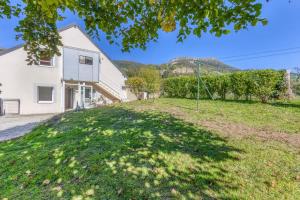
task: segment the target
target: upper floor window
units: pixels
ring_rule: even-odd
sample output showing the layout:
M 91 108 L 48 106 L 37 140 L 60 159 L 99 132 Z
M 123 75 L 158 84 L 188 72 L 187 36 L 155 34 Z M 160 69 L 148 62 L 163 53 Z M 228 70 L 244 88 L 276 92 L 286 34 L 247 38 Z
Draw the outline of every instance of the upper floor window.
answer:
M 40 61 L 40 65 L 47 66 L 52 66 L 52 58 L 47 54 L 43 51 L 41 51 Z
M 93 58 L 92 57 L 84 56 L 80 55 L 79 58 L 79 62 L 80 64 L 93 65 Z

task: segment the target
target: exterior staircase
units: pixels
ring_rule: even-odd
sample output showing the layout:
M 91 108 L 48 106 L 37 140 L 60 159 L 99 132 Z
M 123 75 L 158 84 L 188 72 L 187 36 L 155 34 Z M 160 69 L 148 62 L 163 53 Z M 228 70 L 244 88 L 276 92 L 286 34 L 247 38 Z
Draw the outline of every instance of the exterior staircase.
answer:
M 93 83 L 93 86 L 95 90 L 96 90 L 105 96 L 110 99 L 114 102 L 121 102 L 122 100 L 122 99 L 118 92 L 116 91 L 105 83 L 101 81 L 100 81 L 96 83 Z

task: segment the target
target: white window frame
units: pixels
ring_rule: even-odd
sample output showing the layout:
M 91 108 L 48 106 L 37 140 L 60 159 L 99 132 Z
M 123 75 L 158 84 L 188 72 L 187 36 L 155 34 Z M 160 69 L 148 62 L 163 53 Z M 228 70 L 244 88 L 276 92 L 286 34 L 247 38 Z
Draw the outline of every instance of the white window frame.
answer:
M 54 58 L 53 56 L 50 60 L 50 65 L 45 65 L 40 63 L 41 61 L 40 59 L 38 66 L 43 67 L 53 68 L 54 66 Z M 46 61 L 45 59 L 44 61 Z
M 39 62 L 39 65 L 37 66 L 44 67 L 53 68 L 54 66 L 53 62 L 54 64 L 54 58 L 51 58 L 51 62 L 50 60 L 51 64 L 49 65 L 44 65 Z
M 38 85 L 37 88 L 37 102 L 40 104 L 50 104 L 54 103 L 54 92 L 55 88 L 52 86 Z M 40 101 L 39 98 L 39 88 L 41 87 L 45 87 L 52 88 L 52 100 L 50 101 Z
M 79 56 L 78 60 L 79 64 L 93 66 L 94 64 L 94 58 L 90 56 L 80 55 Z M 90 64 L 89 65 L 86 61 L 87 59 L 91 59 L 92 63 Z M 80 58 L 83 57 L 85 62 L 83 63 L 80 62 Z

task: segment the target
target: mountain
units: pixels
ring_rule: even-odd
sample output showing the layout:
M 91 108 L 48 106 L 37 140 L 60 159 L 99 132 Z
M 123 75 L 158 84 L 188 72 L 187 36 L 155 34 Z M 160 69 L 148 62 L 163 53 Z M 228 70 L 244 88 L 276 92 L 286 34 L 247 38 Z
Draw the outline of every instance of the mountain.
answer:
M 205 73 L 226 73 L 234 71 L 238 71 L 239 69 L 233 67 L 225 64 L 218 60 L 213 58 L 186 58 L 182 57 L 184 58 L 176 58 L 172 60 L 168 63 L 166 64 L 173 73 L 183 73 L 185 69 L 187 74 L 188 73 L 189 73 L 197 71 L 199 64 L 200 66 L 200 72 Z
M 166 76 L 176 76 L 192 74 L 196 73 L 199 65 L 200 63 L 200 72 L 203 73 L 226 73 L 234 71 L 238 71 L 239 69 L 233 67 L 225 64 L 220 61 L 216 59 L 210 58 L 205 58 L 197 59 L 197 62 L 195 63 L 193 58 L 176 58 L 170 61 L 170 62 L 158 65 L 152 64 L 144 64 L 136 62 L 130 61 L 118 60 L 114 61 L 127 76 L 132 76 L 137 72 L 138 68 L 143 67 L 153 67 L 158 69 Z
M 136 75 L 139 68 L 144 67 L 152 67 L 160 69 L 160 65 L 146 64 L 144 64 L 132 61 L 120 60 L 114 60 L 113 62 L 118 66 L 121 71 L 129 77 L 134 76 Z

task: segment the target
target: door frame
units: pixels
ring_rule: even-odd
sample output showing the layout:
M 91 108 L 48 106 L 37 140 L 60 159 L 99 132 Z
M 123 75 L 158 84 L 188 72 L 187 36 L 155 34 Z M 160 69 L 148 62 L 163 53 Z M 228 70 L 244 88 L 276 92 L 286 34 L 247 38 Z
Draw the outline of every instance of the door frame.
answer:
M 75 96 L 74 89 L 73 87 L 65 87 L 65 91 L 64 98 L 65 96 L 64 103 L 64 109 L 66 110 L 70 110 L 74 109 L 74 100 Z M 69 102 L 66 101 L 68 100 Z

